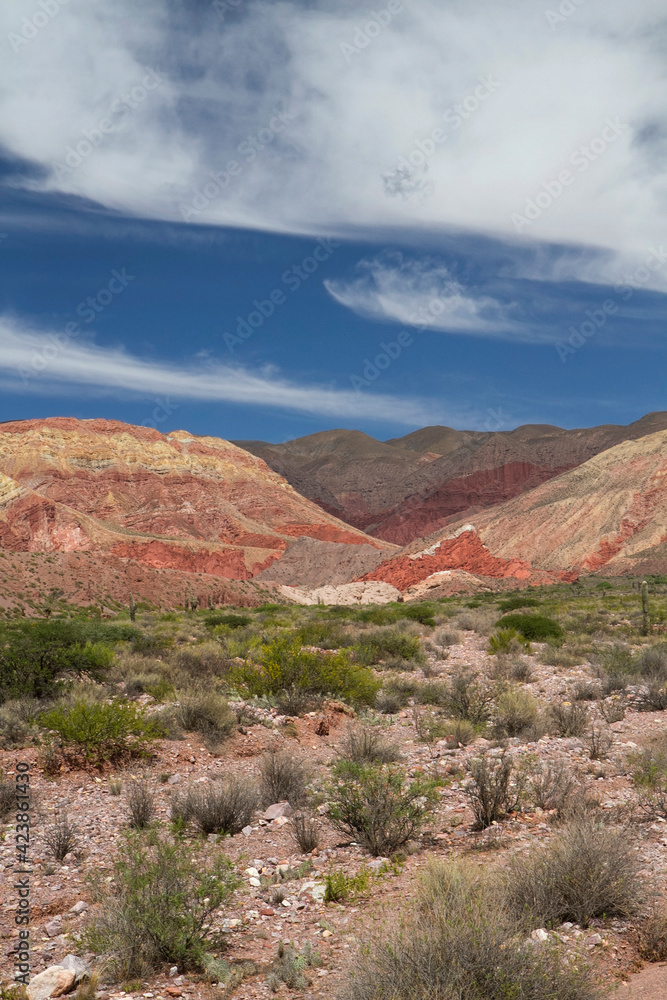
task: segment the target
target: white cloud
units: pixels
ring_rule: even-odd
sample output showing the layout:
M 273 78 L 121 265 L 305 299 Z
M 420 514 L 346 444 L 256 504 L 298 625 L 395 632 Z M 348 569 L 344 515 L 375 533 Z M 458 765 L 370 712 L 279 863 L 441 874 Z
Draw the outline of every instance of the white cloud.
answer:
M 324 282 L 326 288 L 338 302 L 364 317 L 379 320 L 396 322 L 426 329 L 493 336 L 515 337 L 524 340 L 534 339 L 534 334 L 520 329 L 511 317 L 512 310 L 488 295 L 472 293 L 452 277 L 446 266 L 432 257 L 406 261 L 400 253 L 388 253 L 372 259 L 361 261 L 357 267 L 358 276 L 350 281 L 328 280 Z
M 128 215 L 178 221 L 207 183 L 233 159 L 241 166 L 215 197 L 201 196 L 192 221 L 303 233 L 391 228 L 422 231 L 462 230 L 520 242 L 555 243 L 641 255 L 664 236 L 667 134 L 667 76 L 664 59 L 665 23 L 664 0 L 588 0 L 561 24 L 549 25 L 545 7 L 520 0 L 480 0 L 476 3 L 413 0 L 361 49 L 346 51 L 370 16 L 367 4 L 338 0 L 305 4 L 297 0 L 247 0 L 221 20 L 211 6 L 158 0 L 70 1 L 14 53 L 10 40 L 40 8 L 34 0 L 16 0 L 0 7 L 0 142 L 14 155 L 30 159 L 50 172 L 39 187 L 85 197 Z M 419 169 L 413 186 L 424 196 L 408 199 L 388 195 L 383 182 L 438 127 L 448 136 Z M 123 128 L 108 135 L 70 173 L 53 167 L 115 108 Z M 511 221 L 567 168 L 573 172 L 574 182 L 519 234 Z M 581 172 L 569 158 L 600 135 L 608 118 L 628 126 Z M 128 113 L 114 104 L 141 82 L 147 66 L 158 67 L 168 78 Z M 445 113 L 461 103 L 472 109 L 478 80 L 492 77 L 499 86 L 456 127 Z M 284 129 L 270 133 L 276 107 L 294 116 Z M 254 151 L 239 152 L 239 145 L 266 128 Z
M 378 393 L 363 393 L 317 385 L 301 385 L 266 369 L 259 373 L 209 360 L 187 365 L 177 365 L 145 360 L 127 353 L 123 348 L 109 348 L 78 340 L 61 332 L 30 329 L 15 319 L 0 316 L 0 384 L 7 391 L 43 393 L 94 391 L 96 398 L 103 394 L 128 395 L 153 400 L 157 397 L 272 407 L 330 417 L 359 418 L 418 426 L 454 418 L 437 404 Z

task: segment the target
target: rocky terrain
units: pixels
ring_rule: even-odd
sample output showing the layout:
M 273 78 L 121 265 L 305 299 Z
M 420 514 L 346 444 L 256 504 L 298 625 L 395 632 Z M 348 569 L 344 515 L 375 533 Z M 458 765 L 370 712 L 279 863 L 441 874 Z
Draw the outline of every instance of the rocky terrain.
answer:
M 120 646 L 107 679 L 75 683 L 61 704 L 112 702 L 126 697 L 153 718 L 201 696 L 201 666 L 212 664 L 206 688 L 227 694 L 235 717 L 217 742 L 196 728 L 157 739 L 147 759 L 82 767 L 73 759 L 54 770 L 45 747 L 51 739 L 34 716 L 7 733 L 17 702 L 0 706 L 0 767 L 12 780 L 18 764 L 30 764 L 32 779 L 31 974 L 59 977 L 70 992 L 79 968 L 81 1000 L 124 1000 L 127 996 L 257 1000 L 277 995 L 338 1000 L 348 987 L 351 969 L 371 942 L 395 931 L 401 914 L 411 914 L 421 880 L 435 862 L 460 863 L 493 877 L 540 846 L 546 850 L 575 822 L 565 808 L 576 791 L 586 815 L 606 830 L 621 830 L 635 861 L 640 894 L 630 913 L 600 914 L 586 921 L 559 920 L 552 926 L 533 922 L 523 933 L 531 950 L 559 949 L 570 964 L 584 959 L 598 994 L 621 1000 L 659 1000 L 667 988 L 667 963 L 648 958 L 646 933 L 653 910 L 667 904 L 667 814 L 660 796 L 650 797 L 638 778 L 642 753 L 667 768 L 666 713 L 647 708 L 639 679 L 630 673 L 622 689 L 610 683 L 599 652 L 622 641 L 639 658 L 651 649 L 655 668 L 667 679 L 667 658 L 659 633 L 642 639 L 635 625 L 638 596 L 627 583 L 603 592 L 594 585 L 577 596 L 564 586 L 533 591 L 541 612 L 559 621 L 563 639 L 491 654 L 488 640 L 502 611 L 502 595 L 471 602 L 450 599 L 421 607 L 421 617 L 434 616 L 435 626 L 395 617 L 405 612 L 395 605 L 393 630 L 421 649 L 413 663 L 378 662 L 372 667 L 386 697 L 394 690 L 394 706 L 378 697 L 375 708 L 323 697 L 291 714 L 271 700 L 244 697 L 231 681 L 223 657 L 235 652 L 239 663 L 252 656 L 252 637 L 311 626 L 334 634 L 338 624 L 327 608 L 250 612 L 249 624 L 211 633 L 206 612 L 175 616 L 140 615 L 134 626 L 145 636 L 170 640 L 161 659 Z M 120 885 L 114 861 L 131 825 L 133 788 L 143 786 L 155 810 L 138 842 L 149 846 L 155 836 L 166 837 L 205 866 L 227 856 L 238 885 L 227 902 L 212 914 L 205 929 L 216 958 L 206 972 L 166 958 L 146 974 L 117 980 L 87 935 L 114 897 L 98 887 Z M 337 763 L 349 752 L 349 735 L 362 732 L 401 755 L 393 765 L 410 779 L 434 781 L 435 797 L 413 836 L 391 855 L 375 856 L 332 822 L 331 781 Z M 261 799 L 242 829 L 230 836 L 174 825 L 176 802 L 188 789 L 215 790 L 237 775 L 247 789 L 259 784 L 268 757 L 274 753 L 303 767 L 317 844 L 306 850 L 296 842 L 295 825 L 307 806 Z M 470 790 L 476 761 L 507 761 L 527 785 L 507 814 L 480 830 Z M 9 987 L 20 941 L 13 920 L 20 904 L 12 888 L 15 832 L 11 815 L 5 814 L 0 860 L 4 878 L 0 965 L 3 985 Z M 372 618 L 389 612 L 370 608 L 344 620 L 350 639 L 389 634 L 389 626 L 377 627 Z M 468 700 L 455 738 L 445 692 L 462 676 L 468 677 Z M 144 691 L 157 670 L 170 682 L 184 663 L 191 676 L 188 689 Z M 76 840 L 64 857 L 54 858 L 52 833 L 67 816 Z M 560 774 L 550 801 L 534 796 L 535 775 Z M 507 692 L 520 692 L 529 713 L 516 723 L 507 714 Z M 665 595 L 652 593 L 652 616 L 656 629 L 667 614 Z M 480 695 L 491 698 L 475 723 L 466 720 L 479 711 Z M 300 793 L 295 778 L 288 794 Z M 95 976 L 92 992 L 84 976 Z
M 358 431 L 332 430 L 279 444 L 256 441 L 237 441 L 241 447 L 264 459 L 270 467 L 285 477 L 300 493 L 334 515 L 376 537 L 404 546 L 416 539 L 430 535 L 459 515 L 467 517 L 524 493 L 621 442 L 634 440 L 667 427 L 667 413 L 652 413 L 626 427 L 613 425 L 571 430 L 545 425 L 526 425 L 511 431 L 487 432 L 459 431 L 444 427 L 430 427 L 382 443 Z

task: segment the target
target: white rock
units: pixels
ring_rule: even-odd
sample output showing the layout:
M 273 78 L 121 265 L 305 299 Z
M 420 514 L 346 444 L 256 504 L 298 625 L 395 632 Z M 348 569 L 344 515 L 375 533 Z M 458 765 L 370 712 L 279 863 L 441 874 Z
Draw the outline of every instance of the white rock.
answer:
M 76 980 L 75 973 L 58 965 L 49 967 L 32 979 L 27 988 L 27 993 L 29 1000 L 45 1000 L 49 998 L 62 996 L 72 990 Z
M 255 877 L 251 877 L 249 880 L 249 884 L 253 887 L 257 888 L 261 887 L 261 883 L 260 879 Z
M 531 938 L 533 941 L 542 943 L 548 940 L 549 935 L 545 928 L 540 928 L 535 930 L 531 934 Z
M 248 825 L 241 829 L 243 830 L 241 831 L 243 835 L 247 837 L 250 836 L 253 831 L 252 825 Z
M 245 869 L 244 873 L 251 877 L 258 878 L 260 874 L 258 868 L 252 866 Z

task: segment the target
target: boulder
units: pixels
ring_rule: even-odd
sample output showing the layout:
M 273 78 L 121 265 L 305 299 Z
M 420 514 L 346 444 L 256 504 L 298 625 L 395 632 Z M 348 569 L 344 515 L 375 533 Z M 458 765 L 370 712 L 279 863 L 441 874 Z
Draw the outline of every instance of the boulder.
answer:
M 49 967 L 32 979 L 27 988 L 27 993 L 29 1000 L 47 1000 L 51 998 L 59 997 L 70 992 L 76 984 L 76 977 L 74 971 L 58 965 Z
M 74 972 L 75 976 L 75 980 L 77 984 L 84 979 L 90 977 L 91 973 L 91 968 L 84 960 L 79 957 L 69 953 L 59 964 L 64 969 Z
M 285 801 L 273 804 L 268 807 L 262 817 L 267 821 L 271 821 L 281 818 L 286 818 L 291 816 L 293 811 L 288 801 Z

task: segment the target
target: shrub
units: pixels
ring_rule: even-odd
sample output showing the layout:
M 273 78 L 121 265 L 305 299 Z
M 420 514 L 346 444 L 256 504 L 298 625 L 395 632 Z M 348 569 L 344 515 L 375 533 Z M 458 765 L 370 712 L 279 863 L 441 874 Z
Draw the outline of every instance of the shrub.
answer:
M 494 629 L 496 621 L 496 613 L 494 610 L 485 608 L 477 608 L 477 609 L 459 614 L 456 624 L 459 629 L 467 631 L 473 631 L 480 635 L 490 635 Z
M 494 729 L 499 736 L 518 737 L 531 733 L 536 736 L 539 716 L 539 705 L 535 698 L 528 692 L 520 688 L 510 688 L 499 696 L 496 702 L 495 710 Z
M 16 786 L 14 781 L 7 779 L 0 773 L 0 821 L 5 822 L 10 815 L 16 811 Z
M 664 908 L 653 911 L 649 917 L 640 925 L 638 936 L 639 952 L 642 958 L 650 962 L 662 962 L 667 961 L 667 912 Z
M 125 702 L 114 702 L 110 704 L 91 704 L 81 701 L 70 707 L 57 707 L 38 716 L 41 725 L 57 734 L 63 755 L 71 764 L 81 763 L 95 767 L 110 763 L 124 763 L 135 757 L 145 757 L 150 754 L 154 740 L 163 734 L 163 730 L 159 723 L 134 704 Z
M 542 762 L 534 769 L 530 770 L 527 786 L 527 797 L 536 806 L 546 811 L 555 810 L 561 812 L 576 786 L 576 780 L 572 772 L 566 765 L 559 763 Z
M 581 662 L 581 657 L 577 656 L 565 649 L 559 648 L 548 643 L 539 653 L 539 659 L 541 663 L 555 667 L 568 668 L 572 668 Z
M 388 941 L 375 940 L 361 952 L 342 995 L 344 1000 L 434 1000 L 438 998 L 461 998 L 480 1000 L 593 1000 L 596 993 L 585 972 L 575 961 L 567 960 L 559 947 L 539 948 L 528 942 L 495 886 L 464 868 L 452 864 L 431 861 L 421 882 L 416 910 L 409 913 Z
M 223 626 L 230 629 L 235 629 L 244 627 L 252 623 L 252 618 L 248 616 L 233 613 L 209 612 L 203 617 L 203 623 L 210 630 Z
M 2 649 L 2 637 L 0 633 L 0 701 L 25 697 L 44 698 L 52 695 L 56 687 L 56 680 L 65 673 L 86 674 L 90 676 L 100 676 L 113 662 L 113 650 L 102 643 L 74 643 L 67 645 L 47 640 L 39 630 L 36 634 L 26 633 L 11 634 L 11 644 Z
M 562 627 L 554 620 L 546 616 L 538 614 L 522 614 L 516 613 L 503 616 L 497 623 L 498 627 L 504 629 L 514 629 L 528 641 L 544 642 L 550 639 L 561 639 L 564 634 Z
M 643 648 L 633 659 L 632 665 L 636 673 L 643 678 L 651 681 L 659 686 L 663 685 L 667 680 L 667 643 L 662 643 L 655 646 Z
M 13 749 L 25 746 L 32 738 L 36 732 L 34 721 L 40 709 L 40 704 L 38 700 L 30 698 L 24 698 L 16 700 L 7 701 L 0 709 L 0 746 L 4 749 Z
M 667 684 L 659 680 L 653 680 L 642 687 L 637 705 L 637 709 L 644 712 L 663 711 L 667 708 Z
M 408 704 L 410 695 L 392 685 L 388 685 L 380 690 L 376 696 L 375 705 L 376 709 L 381 713 L 387 715 L 393 715 L 397 714 Z
M 417 637 L 410 637 L 395 629 L 379 629 L 363 633 L 354 646 L 355 659 L 366 666 L 374 665 L 387 660 L 393 661 L 394 665 L 415 661 L 420 662 L 423 658 L 420 641 Z
M 306 943 L 301 951 L 296 950 L 292 946 L 279 942 L 277 957 L 267 977 L 267 984 L 273 993 L 278 992 L 283 984 L 290 989 L 302 990 L 307 988 L 312 982 L 304 970 L 313 967 L 317 967 L 321 964 L 318 954 L 312 950 L 310 943 Z
M 488 651 L 490 654 L 495 655 L 512 653 L 517 654 L 523 652 L 529 645 L 526 639 L 514 628 L 503 628 L 490 637 Z
M 481 830 L 502 819 L 517 809 L 523 788 L 523 783 L 515 771 L 511 760 L 505 753 L 495 757 L 485 754 L 470 761 L 468 767 L 470 777 L 466 785 L 465 793 L 474 815 L 474 829 Z
M 325 876 L 325 886 L 324 903 L 345 902 L 351 899 L 353 900 L 367 892 L 371 883 L 372 875 L 367 867 L 363 866 L 356 875 L 346 875 L 342 869 L 333 869 Z
M 553 926 L 568 920 L 586 927 L 594 917 L 629 916 L 636 911 L 642 900 L 642 887 L 639 876 L 640 864 L 633 847 L 633 841 L 627 829 L 610 828 L 591 819 L 582 818 L 571 823 L 546 847 L 534 849 L 527 855 L 510 859 L 506 888 L 508 901 L 518 918 L 525 918 L 535 926 Z
M 173 719 L 187 732 L 197 732 L 201 734 L 209 746 L 214 748 L 233 733 L 237 726 L 237 718 L 224 697 L 212 691 L 202 692 L 181 698 L 179 706 L 173 711 Z
M 479 681 L 476 673 L 469 671 L 462 671 L 453 677 L 450 683 L 446 699 L 446 708 L 453 717 L 466 720 L 476 725 L 483 723 L 489 718 L 492 701 L 491 691 Z
M 102 909 L 86 936 L 89 949 L 106 956 L 105 973 L 116 981 L 147 976 L 166 962 L 183 969 L 202 968 L 206 952 L 206 930 L 212 916 L 231 895 L 237 884 L 230 861 L 219 855 L 208 864 L 192 846 L 157 838 L 149 845 L 136 834 L 127 834 L 114 863 L 114 881 L 111 887 L 102 881 L 97 887 Z
M 133 782 L 130 787 L 127 796 L 128 817 L 130 827 L 136 829 L 143 829 L 149 826 L 155 816 L 155 804 L 153 795 L 145 782 Z
M 433 641 L 437 647 L 449 647 L 460 644 L 462 641 L 462 636 L 457 631 L 450 629 L 444 628 L 438 630 L 433 637 Z
M 296 812 L 292 818 L 292 831 L 295 842 L 302 854 L 306 854 L 316 849 L 319 845 L 319 840 L 320 830 L 318 821 L 311 813 L 305 812 Z
M 584 704 L 577 702 L 551 703 L 547 710 L 547 717 L 553 731 L 562 737 L 573 737 L 583 735 L 588 725 L 588 712 Z
M 648 749 L 636 756 L 633 761 L 633 779 L 638 798 L 640 808 L 651 817 L 667 818 L 667 760 L 662 752 Z
M 579 683 L 572 693 L 572 699 L 576 701 L 595 701 L 599 699 L 601 694 L 599 686 L 589 681 L 585 681 Z
M 230 835 L 238 834 L 245 826 L 249 825 L 259 802 L 258 790 L 244 778 L 237 776 L 231 776 L 226 780 L 189 789 L 182 798 L 176 797 L 171 809 L 172 819 L 181 819 L 185 822 L 193 822 L 202 834 L 222 833 Z
M 330 695 L 364 704 L 372 705 L 380 685 L 369 669 L 353 664 L 346 653 L 331 654 L 310 652 L 302 649 L 299 640 L 289 636 L 276 639 L 261 646 L 257 664 L 248 663 L 233 672 L 232 679 L 248 690 L 252 696 L 277 695 L 289 688 L 296 687 L 310 694 Z
M 593 725 L 587 735 L 586 742 L 590 760 L 601 760 L 606 759 L 611 748 L 612 744 L 612 739 L 609 733 L 599 727 Z
M 387 739 L 383 732 L 376 727 L 365 725 L 348 726 L 347 731 L 338 748 L 338 753 L 342 759 L 361 764 L 382 764 L 393 763 L 401 759 L 402 755 L 397 745 Z
M 514 611 L 524 607 L 532 607 L 539 606 L 539 602 L 537 599 L 519 594 L 515 594 L 508 598 L 498 602 L 498 609 L 504 612 Z
M 433 784 L 417 777 L 411 782 L 403 770 L 395 766 L 382 767 L 342 761 L 334 767 L 334 780 L 329 789 L 329 817 L 338 829 L 352 836 L 374 856 L 391 854 L 417 835 L 435 797 Z
M 292 717 L 298 717 L 303 715 L 321 703 L 323 696 L 314 694 L 295 685 L 291 685 L 290 687 L 283 690 L 276 696 L 276 706 L 280 714 Z
M 302 805 L 307 801 L 308 795 L 307 786 L 310 779 L 310 772 L 304 763 L 298 759 L 289 750 L 278 750 L 274 749 L 265 754 L 260 763 L 260 780 L 261 800 L 265 806 L 278 802 L 287 801 L 295 808 Z
M 50 855 L 57 861 L 61 862 L 67 854 L 74 851 L 79 843 L 79 836 L 76 826 L 70 822 L 66 813 L 57 813 L 54 824 L 45 831 L 45 842 Z

